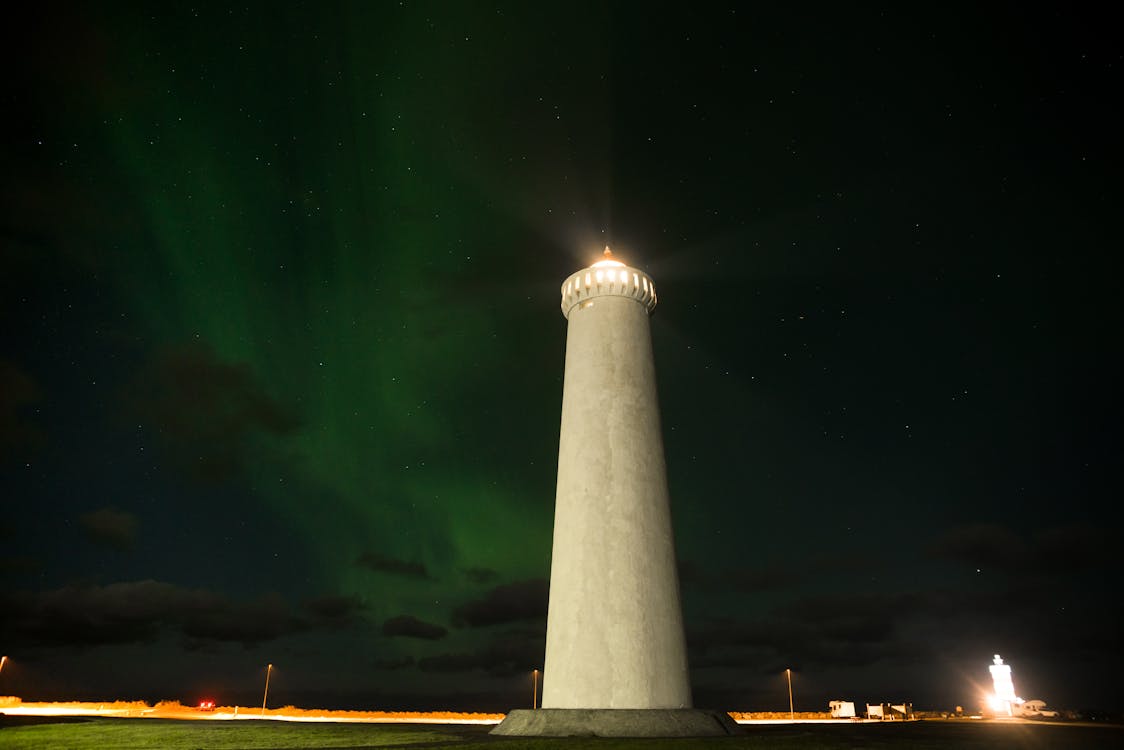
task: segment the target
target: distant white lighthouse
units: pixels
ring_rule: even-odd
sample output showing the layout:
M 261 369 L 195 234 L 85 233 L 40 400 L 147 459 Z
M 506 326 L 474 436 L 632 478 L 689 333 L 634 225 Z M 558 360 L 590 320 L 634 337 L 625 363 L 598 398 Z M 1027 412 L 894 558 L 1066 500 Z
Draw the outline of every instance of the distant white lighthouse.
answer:
M 728 734 L 739 731 L 724 712 L 691 710 L 691 697 L 649 323 L 658 296 L 650 276 L 615 259 L 607 247 L 603 259 L 571 275 L 561 286 L 562 312 L 568 321 L 542 707 L 539 711 L 512 711 L 495 732 L 520 735 L 687 736 Z
M 1014 707 L 1022 703 L 1022 699 L 1016 696 L 1012 678 L 1010 665 L 1004 663 L 1000 655 L 995 654 L 993 664 L 988 667 L 993 680 L 994 692 L 992 699 L 992 709 L 997 713 L 1001 713 L 1010 716 L 1014 714 Z

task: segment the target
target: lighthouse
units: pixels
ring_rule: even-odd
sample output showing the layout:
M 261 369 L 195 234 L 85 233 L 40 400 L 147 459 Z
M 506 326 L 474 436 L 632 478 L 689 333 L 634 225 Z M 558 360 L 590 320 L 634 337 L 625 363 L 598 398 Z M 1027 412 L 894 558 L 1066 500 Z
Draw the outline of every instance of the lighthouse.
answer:
M 692 708 L 649 320 L 658 300 L 655 286 L 649 274 L 621 262 L 606 248 L 602 259 L 570 275 L 561 285 L 561 312 L 568 320 L 542 703 L 542 709 L 512 711 L 494 732 L 514 735 L 701 736 L 737 733 L 736 726 L 725 713 Z
M 997 714 L 1011 716 L 1015 715 L 1015 709 L 1023 703 L 1022 699 L 1016 696 L 1012 678 L 1011 666 L 1005 663 L 999 654 L 995 654 L 993 664 L 988 668 L 993 680 L 994 694 L 989 697 L 992 710 Z

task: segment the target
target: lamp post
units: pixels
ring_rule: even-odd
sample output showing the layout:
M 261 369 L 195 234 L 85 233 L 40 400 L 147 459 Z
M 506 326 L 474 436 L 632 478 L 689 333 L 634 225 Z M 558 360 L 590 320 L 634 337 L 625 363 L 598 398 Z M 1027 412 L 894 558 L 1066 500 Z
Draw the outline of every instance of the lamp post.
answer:
M 791 674 L 791 668 L 786 668 L 786 675 L 788 684 L 788 688 L 790 707 L 790 721 L 794 721 L 793 699 L 792 695 Z
M 266 708 L 266 704 L 268 695 L 268 691 L 270 676 L 272 669 L 272 664 L 270 663 L 267 667 L 267 674 L 265 684 L 265 690 L 263 696 L 262 713 L 260 714 L 264 717 Z
M 537 686 L 539 670 L 534 668 L 532 675 L 533 689 L 533 709 L 537 709 L 537 700 L 538 690 Z

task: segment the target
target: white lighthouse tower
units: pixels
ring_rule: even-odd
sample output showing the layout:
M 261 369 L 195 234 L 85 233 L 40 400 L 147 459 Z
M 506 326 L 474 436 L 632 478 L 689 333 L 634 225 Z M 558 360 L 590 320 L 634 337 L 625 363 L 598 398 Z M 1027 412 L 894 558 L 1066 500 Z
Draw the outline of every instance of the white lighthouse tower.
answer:
M 649 322 L 658 297 L 650 276 L 615 259 L 607 247 L 603 259 L 571 275 L 561 286 L 562 312 L 568 322 L 542 708 L 511 712 L 495 733 L 516 735 L 691 736 L 730 734 L 739 730 L 725 712 L 692 710 Z

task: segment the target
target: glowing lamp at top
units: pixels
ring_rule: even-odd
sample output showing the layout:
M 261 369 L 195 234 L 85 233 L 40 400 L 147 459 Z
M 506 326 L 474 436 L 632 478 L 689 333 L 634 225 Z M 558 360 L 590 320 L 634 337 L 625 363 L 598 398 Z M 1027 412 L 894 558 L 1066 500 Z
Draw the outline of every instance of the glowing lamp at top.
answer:
M 655 285 L 647 274 L 616 259 L 609 247 L 605 247 L 602 259 L 572 274 L 561 286 L 562 295 L 561 304 L 564 317 L 568 318 L 574 308 L 591 306 L 595 297 L 617 297 L 630 298 L 642 304 L 650 314 L 654 310 L 657 301 Z
M 603 259 L 592 264 L 591 268 L 605 268 L 610 267 L 621 268 L 625 267 L 625 264 L 618 261 L 614 258 L 610 249 L 607 245 L 603 253 Z

